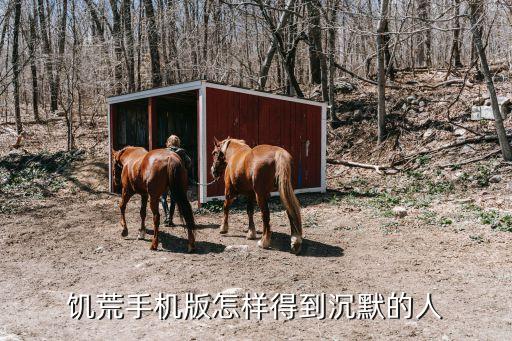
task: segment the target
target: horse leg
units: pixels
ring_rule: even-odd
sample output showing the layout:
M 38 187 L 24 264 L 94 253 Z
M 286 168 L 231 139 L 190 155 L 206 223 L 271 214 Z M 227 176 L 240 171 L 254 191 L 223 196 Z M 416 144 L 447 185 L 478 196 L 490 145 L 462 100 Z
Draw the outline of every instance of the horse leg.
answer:
M 168 221 L 168 214 L 169 208 L 167 204 L 167 199 L 168 193 L 167 191 L 163 193 L 160 199 L 164 211 L 164 215 L 165 219 L 164 222 L 167 223 Z
M 149 198 L 150 204 L 150 208 L 152 212 L 153 216 L 153 221 L 154 229 L 151 246 L 150 249 L 153 250 L 157 250 L 158 244 L 158 240 L 159 226 L 160 220 L 159 207 L 158 197 L 149 196 L 151 197 Z
M 192 229 L 188 229 L 187 227 L 188 239 L 188 253 L 191 253 L 195 251 L 195 237 L 194 232 Z
M 130 199 L 132 195 L 132 194 L 128 192 L 129 191 L 123 189 L 122 192 L 121 200 L 119 206 L 121 213 L 121 225 L 123 229 L 121 234 L 124 238 L 128 235 L 128 231 L 126 222 L 125 213 L 127 204 Z
M 256 239 L 256 233 L 254 221 L 253 217 L 254 213 L 254 202 L 255 198 L 253 193 L 247 197 L 248 202 L 247 203 L 247 212 L 249 221 L 249 225 L 247 234 L 246 238 L 250 240 L 255 239 Z
M 290 223 L 291 229 L 291 252 L 298 255 L 301 250 L 302 244 L 302 233 L 301 226 L 296 226 L 296 219 L 295 221 L 287 210 L 287 215 Z
M 223 205 L 223 210 L 224 214 L 223 223 L 221 227 L 220 233 L 222 234 L 226 234 L 228 232 L 229 226 L 228 222 L 229 208 L 235 199 L 235 198 L 228 195 L 226 195 L 226 198 Z
M 263 226 L 263 233 L 262 237 L 260 241 L 258 241 L 258 246 L 262 248 L 269 248 L 270 244 L 271 233 L 270 226 L 270 213 L 268 205 L 268 195 L 262 195 L 256 194 L 256 198 L 257 202 L 262 214 Z
M 141 204 L 140 213 L 141 221 L 141 225 L 139 230 L 138 239 L 143 240 L 145 237 L 145 231 L 146 233 L 145 226 L 145 222 L 147 211 L 148 194 L 143 194 L 141 197 Z
M 168 222 L 167 226 L 172 227 L 176 225 L 173 222 L 173 218 L 175 210 L 176 204 L 176 202 L 172 196 L 170 198 L 171 200 L 169 213 L 168 218 Z

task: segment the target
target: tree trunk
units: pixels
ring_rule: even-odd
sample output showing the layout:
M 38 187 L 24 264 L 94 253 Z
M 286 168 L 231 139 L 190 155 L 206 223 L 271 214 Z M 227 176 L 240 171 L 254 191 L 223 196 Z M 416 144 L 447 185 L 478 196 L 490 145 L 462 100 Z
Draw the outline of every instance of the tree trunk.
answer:
M 454 5 L 455 19 L 453 35 L 453 64 L 457 69 L 463 66 L 461 59 L 460 49 L 461 43 L 460 36 L 461 30 L 459 14 L 460 16 L 460 0 L 454 0 L 455 4 Z
M 329 112 L 329 117 L 332 125 L 339 120 L 335 114 L 336 110 L 335 93 L 335 88 L 334 81 L 336 69 L 335 65 L 336 37 L 336 33 L 335 26 L 337 15 L 337 8 L 340 0 L 335 0 L 329 3 L 329 9 L 327 13 L 328 17 L 328 47 L 327 45 L 329 67 L 328 80 L 328 90 Z
M 139 7 L 138 24 L 137 33 L 138 31 L 137 38 L 137 76 L 136 91 L 140 91 L 142 87 L 141 74 L 141 61 L 142 55 L 141 57 L 142 41 L 142 25 L 143 11 L 143 7 L 141 4 Z
M 471 29 L 475 48 L 481 63 L 481 70 L 486 81 L 491 101 L 497 134 L 503 157 L 507 161 L 512 161 L 512 153 L 506 134 L 501 114 L 493 81 L 489 67 L 485 50 L 482 42 L 480 26 L 479 7 L 483 6 L 483 2 L 479 0 L 469 0 Z
M 112 34 L 114 42 L 114 53 L 116 58 L 114 68 L 114 92 L 117 96 L 122 93 L 122 85 L 123 81 L 122 68 L 122 53 L 123 49 L 122 47 L 121 24 L 121 20 L 120 13 L 118 7 L 118 0 L 110 0 L 111 7 L 113 20 L 112 30 Z
M 65 48 L 66 31 L 67 15 L 68 0 L 62 0 L 62 11 L 58 37 L 58 56 L 56 62 L 55 86 L 57 94 L 59 94 L 60 80 L 60 74 Z
M 320 13 L 318 8 L 316 4 L 313 4 L 313 0 L 309 0 L 306 2 L 308 14 L 308 25 L 309 55 L 310 77 L 310 82 L 314 84 L 321 84 L 321 65 L 322 47 L 321 38 L 320 17 Z
M 272 20 L 265 9 L 265 5 L 262 0 L 256 0 L 259 6 L 262 14 L 266 22 L 269 27 L 273 37 L 277 42 L 277 49 L 285 66 L 285 71 L 288 77 L 288 81 L 291 86 L 294 90 L 297 96 L 303 98 L 304 95 L 296 78 L 294 72 L 294 57 L 293 60 L 289 58 L 288 54 L 285 50 L 285 46 L 282 35 L 277 29 Z M 289 0 L 289 4 L 293 5 L 289 7 L 292 11 L 295 7 L 295 0 Z M 295 51 L 291 52 L 295 54 Z
M 27 47 L 29 51 L 30 64 L 30 68 L 32 81 L 32 107 L 33 111 L 34 121 L 39 123 L 41 120 L 39 114 L 38 104 L 39 98 L 39 94 L 37 73 L 36 54 L 36 50 L 35 48 L 37 39 L 36 28 L 36 24 L 35 17 L 29 13 L 28 17 L 29 25 L 29 29 L 26 33 L 26 37 Z
M 128 80 L 128 91 L 131 92 L 135 91 L 135 75 L 134 48 L 134 40 L 132 28 L 131 5 L 131 0 L 123 0 L 122 5 L 122 10 L 123 32 L 126 39 L 125 49 L 126 53 L 125 57 Z
M 383 38 L 385 63 L 387 69 L 386 70 L 386 74 L 389 75 L 390 79 L 393 80 L 395 79 L 395 70 L 393 66 L 393 63 L 391 53 L 389 48 L 390 36 L 389 34 L 385 34 Z M 386 20 L 386 24 L 384 28 L 384 32 L 389 32 L 389 22 L 390 21 Z
M 147 23 L 147 29 L 148 41 L 150 53 L 151 63 L 152 83 L 153 87 L 157 87 L 162 84 L 162 80 L 160 66 L 159 42 L 159 38 L 155 21 L 153 3 L 152 5 L 152 0 L 143 0 L 146 13 Z
M 19 93 L 20 89 L 19 80 L 20 69 L 19 64 L 19 33 L 20 29 L 21 9 L 21 0 L 14 0 L 14 15 L 13 38 L 12 56 L 11 63 L 12 61 L 13 79 L 13 88 L 15 116 L 17 134 L 20 135 L 23 130 L 20 111 L 20 104 Z
M 389 0 L 381 0 L 380 17 L 377 32 L 377 58 L 378 80 L 378 143 L 382 143 L 384 140 L 386 132 L 385 122 L 386 112 L 385 94 L 386 76 L 385 53 L 385 44 L 387 32 L 386 28 L 388 27 L 387 21 L 389 6 Z
M 272 62 L 273 58 L 278 47 L 278 41 L 273 34 L 271 43 L 268 49 L 263 63 L 260 68 L 259 75 L 259 89 L 262 90 L 265 88 L 268 77 L 268 73 L 270 69 Z M 291 14 L 291 9 L 295 4 L 295 0 L 288 0 L 285 6 L 285 10 L 281 15 L 280 19 L 276 28 L 277 32 L 281 32 L 282 30 L 287 24 Z
M 204 79 L 208 79 L 208 65 L 209 67 L 208 60 L 208 26 L 210 14 L 211 2 L 207 0 L 205 0 L 204 6 L 203 21 L 203 34 L 202 59 L 201 63 L 205 66 L 204 67 L 203 73 L 201 78 Z
M 429 19 L 429 13 L 430 9 L 429 0 L 418 0 L 417 4 L 418 16 L 421 21 L 423 25 L 427 25 L 424 28 L 425 31 L 420 34 L 419 51 L 418 49 L 417 61 L 419 66 L 424 66 L 431 67 L 431 33 Z
M 53 71 L 53 57 L 51 45 L 48 30 L 47 21 L 44 4 L 43 0 L 38 0 L 38 12 L 40 24 L 40 28 L 43 45 L 42 48 L 43 52 L 45 55 L 45 63 L 47 74 L 48 79 L 50 87 L 50 108 L 52 112 L 56 111 L 58 107 L 58 91 Z

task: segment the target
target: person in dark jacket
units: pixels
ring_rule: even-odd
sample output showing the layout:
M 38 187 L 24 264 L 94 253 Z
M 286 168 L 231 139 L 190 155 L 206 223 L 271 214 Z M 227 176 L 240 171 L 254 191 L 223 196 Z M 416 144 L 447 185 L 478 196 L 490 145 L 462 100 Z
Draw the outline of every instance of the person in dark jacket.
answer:
M 166 142 L 166 148 L 174 152 L 179 155 L 188 173 L 190 179 L 191 175 L 192 165 L 191 159 L 183 148 L 181 148 L 181 142 L 179 137 L 175 135 L 170 135 Z M 165 219 L 164 223 L 168 226 L 174 226 L 173 219 L 175 208 L 176 203 L 174 199 L 170 195 L 170 208 L 167 204 L 167 197 L 170 193 L 167 191 L 163 193 L 161 199 L 161 203 L 163 207 L 164 211 Z

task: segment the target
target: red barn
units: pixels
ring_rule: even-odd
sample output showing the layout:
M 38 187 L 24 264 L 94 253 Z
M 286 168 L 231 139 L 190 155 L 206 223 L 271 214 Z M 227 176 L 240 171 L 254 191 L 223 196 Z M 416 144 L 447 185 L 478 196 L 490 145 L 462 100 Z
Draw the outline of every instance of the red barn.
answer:
M 243 139 L 251 146 L 262 144 L 269 144 L 281 146 L 290 152 L 294 159 L 293 176 L 294 185 L 297 193 L 312 192 L 326 192 L 326 104 L 313 101 L 202 81 L 195 81 L 175 85 L 147 90 L 108 98 L 109 110 L 108 118 L 110 149 L 110 167 L 112 168 L 111 149 L 117 150 L 127 145 L 142 146 L 149 150 L 164 147 L 167 137 L 173 133 L 181 137 L 182 145 L 190 154 L 194 164 L 194 174 L 196 179 L 203 184 L 213 180 L 209 170 L 211 166 L 214 137 L 220 140 L 228 136 Z M 197 186 L 199 204 L 215 198 L 221 199 L 223 195 L 223 183 L 218 182 L 208 187 Z M 112 191 L 112 169 L 110 169 L 110 182 Z

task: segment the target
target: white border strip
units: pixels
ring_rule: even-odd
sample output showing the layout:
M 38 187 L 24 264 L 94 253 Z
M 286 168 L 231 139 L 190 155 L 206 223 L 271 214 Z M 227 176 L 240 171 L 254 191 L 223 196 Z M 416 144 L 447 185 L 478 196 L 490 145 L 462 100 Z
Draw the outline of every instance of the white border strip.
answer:
M 169 94 L 199 89 L 204 86 L 202 81 L 195 81 L 191 82 L 164 87 L 160 88 L 150 89 L 134 93 L 107 98 L 107 103 L 110 104 L 120 103 L 139 99 L 164 95 Z
M 200 148 L 200 164 L 198 168 L 199 172 L 199 182 L 202 184 L 207 184 L 207 146 L 206 123 L 206 88 L 204 83 L 199 90 L 199 105 L 198 109 L 199 115 L 199 128 L 198 137 Z M 203 203 L 207 202 L 207 189 L 205 185 L 199 185 L 199 201 Z
M 278 99 L 287 101 L 319 106 L 326 108 L 328 104 L 323 102 L 318 102 L 301 98 L 293 97 L 282 95 L 275 94 L 254 90 L 252 90 L 231 86 L 205 82 L 206 87 L 235 92 L 248 94 L 256 96 L 263 97 Z
M 321 187 L 317 187 L 315 188 L 305 188 L 297 189 L 294 191 L 296 194 L 309 193 L 322 193 L 324 192 Z M 208 197 L 207 196 L 206 201 L 202 202 L 203 203 L 214 200 L 224 200 L 226 196 L 214 196 L 212 197 Z M 271 192 L 271 196 L 279 196 L 279 192 Z

